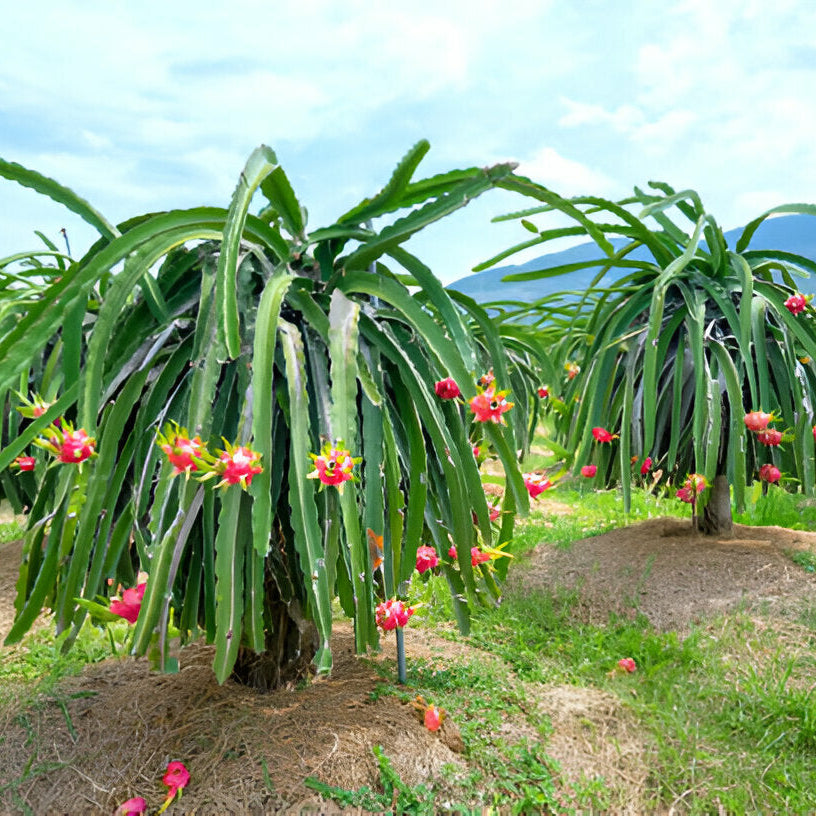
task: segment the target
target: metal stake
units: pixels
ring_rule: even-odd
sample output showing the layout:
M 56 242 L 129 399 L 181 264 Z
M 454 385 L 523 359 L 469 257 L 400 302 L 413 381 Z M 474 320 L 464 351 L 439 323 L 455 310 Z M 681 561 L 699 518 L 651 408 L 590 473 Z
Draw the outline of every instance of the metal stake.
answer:
M 407 684 L 406 671 L 406 663 L 404 643 L 404 633 L 402 627 L 396 627 L 397 658 L 398 662 L 398 682 L 404 685 Z

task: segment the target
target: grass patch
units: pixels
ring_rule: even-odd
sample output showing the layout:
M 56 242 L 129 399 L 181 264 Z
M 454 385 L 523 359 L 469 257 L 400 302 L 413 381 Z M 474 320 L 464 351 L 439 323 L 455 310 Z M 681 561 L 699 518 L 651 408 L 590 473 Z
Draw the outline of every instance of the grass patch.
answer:
M 19 520 L 15 518 L 11 521 L 0 523 L 0 545 L 22 538 L 25 534 L 25 529 L 24 520 Z

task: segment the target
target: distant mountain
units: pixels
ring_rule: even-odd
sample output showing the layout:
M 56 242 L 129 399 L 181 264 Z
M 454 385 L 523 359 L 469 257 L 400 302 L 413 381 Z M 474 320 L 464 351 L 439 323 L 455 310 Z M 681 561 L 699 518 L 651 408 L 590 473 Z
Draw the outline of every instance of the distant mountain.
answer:
M 559 252 L 551 253 L 518 265 L 507 265 L 472 274 L 449 284 L 449 288 L 458 290 L 480 302 L 507 300 L 533 302 L 554 292 L 586 290 L 599 270 L 598 266 L 548 278 L 516 282 L 502 282 L 504 276 L 540 269 L 545 269 L 602 258 L 603 254 L 593 242 L 587 242 Z M 807 215 L 787 215 L 768 219 L 762 223 L 752 238 L 749 249 L 771 249 L 795 253 L 816 261 L 816 217 Z M 798 279 L 801 292 L 816 294 L 816 277 Z M 733 249 L 743 229 L 739 228 L 724 233 L 729 247 Z M 628 257 L 641 260 L 652 257 L 647 249 L 642 247 Z M 612 282 L 628 270 L 615 270 L 604 279 L 604 283 Z M 613 239 L 613 245 L 617 250 L 626 244 L 625 239 Z

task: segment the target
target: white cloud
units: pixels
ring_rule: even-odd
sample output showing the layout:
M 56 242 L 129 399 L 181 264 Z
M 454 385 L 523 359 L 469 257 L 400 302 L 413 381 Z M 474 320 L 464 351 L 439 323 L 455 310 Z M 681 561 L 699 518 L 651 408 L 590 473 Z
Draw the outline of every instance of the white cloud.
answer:
M 551 147 L 543 147 L 528 160 L 521 161 L 518 168 L 518 173 L 550 188 L 562 196 L 571 196 L 587 194 L 602 196 L 613 196 L 621 191 L 616 189 L 616 184 L 611 178 L 587 165 L 561 155 Z

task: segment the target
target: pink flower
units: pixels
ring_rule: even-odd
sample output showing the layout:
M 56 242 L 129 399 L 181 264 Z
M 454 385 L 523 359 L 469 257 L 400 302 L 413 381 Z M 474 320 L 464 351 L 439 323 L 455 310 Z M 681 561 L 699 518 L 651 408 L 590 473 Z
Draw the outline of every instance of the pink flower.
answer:
M 205 450 L 202 441 L 198 435 L 190 439 L 187 431 L 175 424 L 166 428 L 166 434 L 158 434 L 156 442 L 174 467 L 173 476 L 183 473 L 188 474 L 199 469 L 194 459 L 200 459 Z
M 146 587 L 146 583 L 141 583 L 135 588 L 130 588 L 123 591 L 121 600 L 113 600 L 110 604 L 110 611 L 114 614 L 124 618 L 130 623 L 134 624 L 138 617 Z
M 744 423 L 749 430 L 756 432 L 764 430 L 773 418 L 772 414 L 759 411 L 751 411 L 744 416 Z
M 190 782 L 190 776 L 189 772 L 183 763 L 179 761 L 171 761 L 168 765 L 165 773 L 163 777 L 163 782 L 169 789 L 163 805 L 157 813 L 162 813 L 177 795 L 180 797 L 183 789 Z
M 474 445 L 472 449 L 474 457 L 474 458 L 478 459 L 480 456 L 481 452 L 479 447 Z M 816 440 L 816 430 L 814 433 L 814 437 Z
M 497 521 L 501 514 L 501 510 L 497 503 L 490 502 L 488 499 L 487 504 L 489 514 L 489 518 L 491 522 Z
M 58 446 L 58 460 L 64 463 L 78 464 L 90 458 L 95 453 L 95 440 L 89 437 L 83 429 L 77 429 L 76 431 L 72 430 L 65 431 L 62 435 L 62 439 Z
M 697 495 L 698 495 L 709 486 L 704 476 L 696 473 L 692 473 L 687 478 L 684 484 L 689 490 L 693 491 Z
M 417 548 L 416 569 L 421 575 L 428 570 L 436 567 L 439 563 L 439 558 L 434 547 L 424 545 Z
M 564 368 L 567 374 L 567 378 L 570 380 L 574 379 L 580 371 L 580 367 L 576 363 L 572 362 L 568 362 L 564 364 Z
M 807 301 L 806 297 L 798 293 L 791 296 L 784 302 L 784 306 L 789 310 L 791 314 L 795 316 L 804 311 L 807 305 Z
M 537 393 L 540 398 L 546 398 L 549 396 L 549 392 L 548 387 L 544 386 L 537 389 Z
M 471 563 L 473 567 L 491 560 L 491 554 L 482 551 L 477 547 L 473 547 L 471 550 Z
M 535 498 L 543 492 L 553 486 L 551 481 L 541 474 L 535 473 L 525 473 L 523 476 L 524 483 L 531 498 Z
M 141 797 L 134 797 L 119 805 L 114 814 L 114 816 L 139 816 L 147 811 L 147 804 L 145 799 Z
M 425 710 L 424 717 L 424 726 L 430 731 L 435 732 L 440 728 L 444 715 L 443 711 L 434 705 L 430 704 Z
M 757 438 L 757 441 L 766 446 L 778 446 L 782 440 L 783 434 L 778 430 L 770 428 L 766 428 L 765 430 L 760 431 L 756 434 Z
M 337 486 L 340 491 L 344 482 L 353 479 L 353 468 L 359 459 L 355 460 L 349 451 L 342 447 L 342 442 L 338 441 L 334 447 L 327 443 L 324 447 L 320 455 L 310 454 L 314 462 L 315 470 L 308 474 L 307 478 L 317 478 L 324 484 Z
M 597 471 L 597 465 L 593 464 L 582 466 L 581 471 L 582 476 L 588 478 L 592 478 L 596 475 Z
M 490 421 L 499 424 L 506 424 L 502 415 L 513 407 L 514 403 L 507 401 L 506 396 L 509 392 L 505 391 L 496 392 L 492 384 L 471 399 L 469 405 L 476 421 L 481 422 L 486 422 Z
M 684 486 L 678 489 L 675 497 L 686 503 L 692 503 L 696 498 L 692 492 L 690 488 Z
M 650 470 L 652 465 L 652 461 L 651 457 L 646 457 L 644 461 L 641 466 L 640 471 L 641 475 L 643 476 L 647 475 Z
M 254 476 L 261 473 L 263 469 L 260 465 L 260 454 L 245 446 L 241 446 L 221 452 L 219 458 L 220 467 L 218 469 L 222 477 L 222 482 L 231 485 L 240 484 L 244 490 L 249 487 Z
M 12 464 L 17 467 L 21 471 L 33 471 L 35 467 L 35 459 L 31 456 L 18 456 Z
M 632 673 L 636 671 L 636 664 L 633 658 L 623 658 L 618 661 L 617 666 L 623 671 L 628 673 Z
M 619 437 L 617 434 L 613 434 L 601 427 L 594 427 L 592 430 L 593 437 L 599 442 L 604 443 L 608 443 Z
M 457 384 L 452 378 L 448 377 L 435 383 L 435 394 L 442 399 L 453 399 L 460 396 L 461 392 Z
M 760 479 L 769 483 L 778 483 L 781 477 L 781 473 L 778 468 L 771 464 L 765 464 L 760 467 L 759 472 Z
M 457 551 L 456 547 L 453 545 L 449 548 L 448 552 L 448 556 L 453 559 L 457 559 Z
M 375 614 L 376 625 L 380 627 L 384 631 L 388 631 L 404 627 L 407 623 L 409 618 L 416 610 L 412 607 L 406 607 L 402 601 L 394 599 L 390 599 L 381 603 L 376 607 Z

